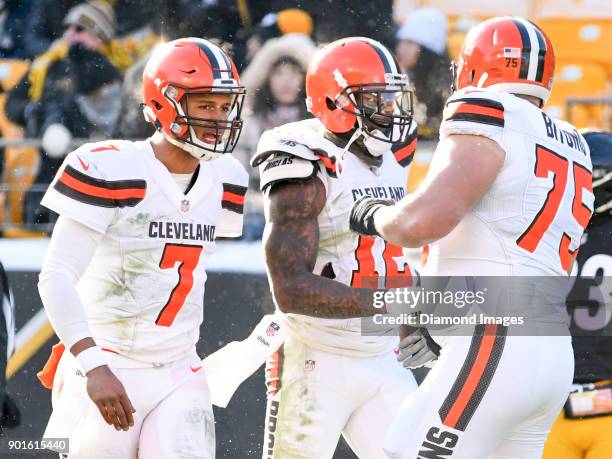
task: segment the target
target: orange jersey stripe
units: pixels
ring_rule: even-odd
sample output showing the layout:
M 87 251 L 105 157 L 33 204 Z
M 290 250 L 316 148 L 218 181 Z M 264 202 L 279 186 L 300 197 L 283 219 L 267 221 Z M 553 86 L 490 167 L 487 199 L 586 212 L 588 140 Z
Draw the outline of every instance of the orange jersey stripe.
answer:
M 413 154 L 415 151 L 417 142 L 417 138 L 415 138 L 412 142 L 394 153 L 395 158 L 399 162 Z
M 245 200 L 245 196 L 243 196 L 233 193 L 227 191 L 225 192 L 224 192 L 222 196 L 222 200 L 231 202 L 235 204 L 244 204 Z
M 106 348 L 102 347 L 101 350 L 107 352 L 113 353 L 118 355 L 120 354 L 116 351 Z
M 468 403 L 473 395 L 486 367 L 490 357 L 496 337 L 495 333 L 496 325 L 489 324 L 485 326 L 484 335 L 477 354 L 476 358 L 468 376 L 457 398 L 443 422 L 447 427 L 455 428 L 455 427 Z
M 482 115 L 490 116 L 495 118 L 504 119 L 503 111 L 499 109 L 490 107 L 486 107 L 478 105 L 466 103 L 461 104 L 457 105 L 453 113 L 466 113 Z
M 59 181 L 63 183 L 63 184 L 80 192 L 91 196 L 110 199 L 123 199 L 136 198 L 143 199 L 145 196 L 145 189 L 135 188 L 120 189 L 116 190 L 106 188 L 92 185 L 86 184 L 64 172 L 60 177 Z
M 324 156 L 320 156 L 320 158 L 323 163 L 325 167 L 335 171 L 336 167 L 335 168 L 335 164 L 331 159 L 331 158 Z

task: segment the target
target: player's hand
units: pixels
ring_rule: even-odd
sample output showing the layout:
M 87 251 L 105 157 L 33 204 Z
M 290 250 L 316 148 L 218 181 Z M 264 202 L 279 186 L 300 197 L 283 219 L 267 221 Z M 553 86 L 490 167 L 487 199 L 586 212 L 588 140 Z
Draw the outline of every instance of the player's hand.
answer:
M 95 403 L 104 419 L 108 424 L 113 426 L 118 430 L 122 430 L 126 431 L 134 425 L 133 414 L 135 411 L 123 385 L 106 364 L 93 369 L 87 373 L 87 391 L 90 398 Z
M 349 225 L 351 230 L 356 233 L 367 236 L 379 236 L 374 224 L 374 214 L 380 207 L 394 205 L 393 201 L 386 199 L 380 199 L 366 196 L 359 199 L 354 203 L 350 213 Z
M 423 366 L 429 362 L 436 359 L 440 353 L 440 347 L 424 328 L 420 328 L 415 331 L 401 340 L 396 352 L 398 361 L 406 368 L 415 369 Z

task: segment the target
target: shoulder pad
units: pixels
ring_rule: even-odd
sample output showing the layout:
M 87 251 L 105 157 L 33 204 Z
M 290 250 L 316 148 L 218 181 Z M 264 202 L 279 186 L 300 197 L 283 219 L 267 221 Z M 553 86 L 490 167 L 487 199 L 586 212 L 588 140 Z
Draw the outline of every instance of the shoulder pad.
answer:
M 315 160 L 310 160 L 284 152 L 276 152 L 267 156 L 266 159 L 259 163 L 260 181 L 260 187 L 262 191 L 275 183 L 286 181 L 306 180 L 312 177 L 317 173 L 318 169 L 315 161 L 319 157 L 315 156 Z
M 274 152 L 283 152 L 299 158 L 313 161 L 319 158 L 312 150 L 311 145 L 313 139 L 317 137 L 317 125 L 311 122 L 313 120 L 306 120 L 293 123 L 289 123 L 284 125 L 264 132 L 260 138 L 256 152 L 251 161 L 251 166 L 256 167 Z

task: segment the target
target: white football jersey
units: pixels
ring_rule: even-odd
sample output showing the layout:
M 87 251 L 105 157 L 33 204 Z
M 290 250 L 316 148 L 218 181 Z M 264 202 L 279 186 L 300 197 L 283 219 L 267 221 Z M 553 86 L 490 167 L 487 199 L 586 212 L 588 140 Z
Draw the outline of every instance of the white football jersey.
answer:
M 354 202 L 365 195 L 398 201 L 405 195 L 408 166 L 416 145 L 416 132 L 413 125 L 407 146 L 394 153 L 390 151 L 384 153 L 381 167 L 369 166 L 355 155 L 347 152 L 341 161 L 342 149 L 324 137 L 324 127 L 316 118 L 285 125 L 266 132 L 261 137 L 255 158 L 269 156 L 259 165 L 263 188 L 278 179 L 289 177 L 303 178 L 315 174 L 320 178 L 326 188 L 326 203 L 318 218 L 320 234 L 317 258 L 314 273 L 354 287 L 378 288 L 406 286 L 411 285 L 416 274 L 409 265 L 407 251 L 380 238 L 359 236 L 349 229 L 349 214 Z M 397 344 L 397 337 L 361 336 L 361 319 L 325 319 L 296 314 L 285 314 L 291 332 L 312 346 L 338 353 L 361 355 L 376 355 L 387 351 Z M 273 155 L 269 152 L 280 152 Z
M 513 95 L 486 89 L 468 88 L 455 94 L 448 100 L 440 130 L 441 140 L 453 134 L 467 134 L 484 136 L 497 142 L 505 152 L 505 161 L 491 188 L 477 205 L 447 236 L 431 244 L 429 258 L 424 272 L 428 274 L 449 275 L 457 274 L 518 276 L 523 275 L 564 275 L 570 267 L 593 209 L 590 154 L 585 140 L 570 123 L 550 119 L 543 111 L 525 100 Z
M 167 169 L 156 157 L 148 141 L 136 142 L 114 140 L 84 145 L 68 155 L 41 203 L 52 210 L 104 234 L 91 263 L 77 285 L 93 337 L 100 346 L 137 360 L 159 363 L 171 362 L 194 352 L 203 316 L 203 299 L 207 263 L 215 248 L 215 237 L 236 237 L 242 233 L 242 214 L 248 179 L 247 173 L 237 160 L 226 154 L 216 161 L 200 162 L 197 178 L 187 193 L 183 193 Z

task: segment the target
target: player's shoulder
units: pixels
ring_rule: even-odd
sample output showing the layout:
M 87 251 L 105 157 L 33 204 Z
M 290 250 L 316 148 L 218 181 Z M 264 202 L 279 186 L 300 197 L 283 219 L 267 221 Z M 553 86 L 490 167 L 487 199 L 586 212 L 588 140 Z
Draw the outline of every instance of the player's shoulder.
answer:
M 210 163 L 216 170 L 223 183 L 233 183 L 244 187 L 248 187 L 249 176 L 248 172 L 239 160 L 231 154 L 225 154 Z
M 104 232 L 109 224 L 116 216 L 115 209 L 134 207 L 144 200 L 147 193 L 147 177 L 141 155 L 135 142 L 115 140 L 85 144 L 68 154 L 45 195 L 41 203 L 61 215 L 67 216 L 100 232 Z
M 256 151 L 251 161 L 251 166 L 258 166 L 271 155 L 278 152 L 282 152 L 295 157 L 310 160 L 317 160 L 318 156 L 313 150 L 313 145 L 322 135 L 320 122 L 315 118 L 289 123 L 263 132 L 258 143 Z
M 84 144 L 68 154 L 64 162 L 65 169 L 73 169 L 88 176 L 108 180 L 131 179 L 144 178 L 144 167 L 143 156 L 146 146 L 144 142 L 135 142 L 124 140 L 109 140 Z
M 465 88 L 465 89 L 454 93 L 447 101 L 443 114 L 443 123 L 455 123 L 459 122 L 503 128 L 505 126 L 508 112 L 516 110 L 515 96 L 497 91 L 487 88 Z
M 311 179 L 321 170 L 325 170 L 328 176 L 336 177 L 337 162 L 333 152 L 337 149 L 332 142 L 324 138 L 324 129 L 320 121 L 314 118 L 286 124 L 264 132 L 260 139 L 257 150 L 251 161 L 252 166 L 258 166 L 260 175 L 260 188 L 264 190 L 274 184 L 285 181 L 303 181 Z

